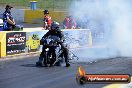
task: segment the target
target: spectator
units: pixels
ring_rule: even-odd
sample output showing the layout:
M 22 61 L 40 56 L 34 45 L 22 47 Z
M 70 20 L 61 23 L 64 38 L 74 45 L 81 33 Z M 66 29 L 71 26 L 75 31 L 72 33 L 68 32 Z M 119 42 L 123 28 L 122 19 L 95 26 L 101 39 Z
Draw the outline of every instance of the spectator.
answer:
M 65 29 L 75 29 L 76 27 L 76 23 L 75 19 L 71 16 L 68 16 L 64 19 L 63 24 Z
M 6 5 L 5 12 L 3 14 L 3 24 L 4 22 L 3 26 L 3 30 L 6 31 L 11 31 L 15 28 L 15 24 L 16 24 L 13 17 L 12 16 L 11 12 L 11 8 L 14 8 L 12 6 L 8 5 Z
M 48 10 L 44 10 L 44 23 L 43 27 L 45 30 L 50 29 L 52 23 L 52 19 L 49 15 L 49 11 Z

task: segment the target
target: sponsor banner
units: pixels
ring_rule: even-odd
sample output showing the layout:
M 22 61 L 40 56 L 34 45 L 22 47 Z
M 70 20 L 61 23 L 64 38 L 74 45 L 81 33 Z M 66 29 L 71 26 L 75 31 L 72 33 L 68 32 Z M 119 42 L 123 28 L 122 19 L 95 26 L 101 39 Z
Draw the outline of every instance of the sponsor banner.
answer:
M 43 36 L 47 31 L 40 31 L 36 32 L 27 32 L 26 35 L 26 52 L 32 52 L 41 51 L 42 46 L 41 48 L 40 45 L 40 41 Z
M 6 53 L 7 55 L 11 55 L 15 54 L 24 53 L 25 52 L 26 40 L 26 33 L 24 32 L 9 32 L 11 33 L 7 33 L 6 36 Z
M 83 47 L 89 46 L 89 30 L 62 30 L 62 32 L 64 35 L 65 40 L 65 44 L 70 48 L 74 48 Z M 47 33 L 47 29 L 46 31 L 31 32 L 27 32 L 26 35 L 26 52 L 31 52 L 42 51 L 42 46 L 40 46 L 40 41 L 41 39 L 44 35 L 45 34 Z

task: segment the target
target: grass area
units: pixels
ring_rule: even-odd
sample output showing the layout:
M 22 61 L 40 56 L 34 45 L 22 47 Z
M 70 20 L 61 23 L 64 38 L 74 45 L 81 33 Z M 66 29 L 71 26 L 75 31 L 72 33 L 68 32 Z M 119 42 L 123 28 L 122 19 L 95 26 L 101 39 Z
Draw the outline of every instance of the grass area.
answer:
M 28 0 L 0 0 L 0 5 L 4 5 L 8 4 L 16 6 L 28 6 L 29 2 Z
M 67 10 L 70 5 L 70 3 L 74 0 L 34 0 L 34 1 L 37 1 L 37 8 L 42 9 L 57 10 Z M 5 6 L 7 4 L 13 5 L 14 7 L 18 7 L 29 8 L 30 6 L 30 1 L 33 1 L 33 0 L 4 0 L 0 0 L 0 6 Z

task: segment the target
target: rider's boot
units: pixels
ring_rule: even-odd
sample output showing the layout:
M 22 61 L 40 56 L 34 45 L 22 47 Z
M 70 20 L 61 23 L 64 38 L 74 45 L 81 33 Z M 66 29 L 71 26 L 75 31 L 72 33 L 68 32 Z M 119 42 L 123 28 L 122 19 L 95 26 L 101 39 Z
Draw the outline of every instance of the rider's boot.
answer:
M 66 63 L 66 67 L 69 67 L 71 65 L 68 63 Z

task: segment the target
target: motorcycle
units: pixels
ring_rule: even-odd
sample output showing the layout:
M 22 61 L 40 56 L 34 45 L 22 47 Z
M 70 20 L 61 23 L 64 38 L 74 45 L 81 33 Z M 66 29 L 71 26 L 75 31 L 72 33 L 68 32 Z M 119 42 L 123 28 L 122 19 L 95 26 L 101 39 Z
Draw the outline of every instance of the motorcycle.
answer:
M 46 66 L 50 67 L 48 66 L 60 65 L 60 63 L 62 59 L 60 56 L 62 52 L 61 46 L 58 44 L 60 40 L 60 38 L 56 36 L 49 36 L 48 38 L 42 39 L 41 38 L 40 44 L 44 46 L 42 47 L 46 47 L 44 51 L 44 55 L 45 55 L 43 58 L 43 59 L 42 63 L 38 62 L 36 62 L 36 66 Z
M 41 62 L 37 61 L 39 62 L 36 62 L 36 66 L 47 66 L 45 67 L 54 66 L 61 66 L 63 63 L 64 57 L 62 53 L 63 53 L 63 51 L 61 47 L 61 45 L 59 45 L 60 40 L 61 39 L 56 36 L 49 36 L 48 38 L 42 39 L 41 38 L 40 45 L 43 45 L 43 47 L 46 47 L 44 51 L 44 55 L 46 56 L 43 57 L 43 61 Z M 78 60 L 79 59 L 75 54 L 70 51 L 69 52 L 69 60 Z M 65 44 L 66 46 L 68 45 L 66 44 Z

